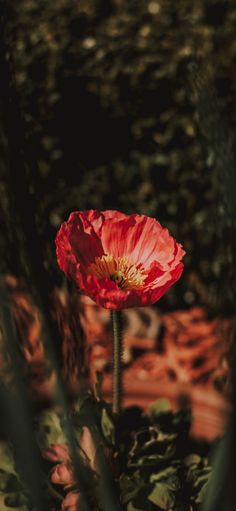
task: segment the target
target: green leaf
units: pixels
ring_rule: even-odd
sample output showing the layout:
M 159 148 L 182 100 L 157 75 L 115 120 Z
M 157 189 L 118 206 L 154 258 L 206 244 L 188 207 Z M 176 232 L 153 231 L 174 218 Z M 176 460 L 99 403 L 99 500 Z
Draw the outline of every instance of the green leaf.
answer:
M 169 412 L 171 409 L 170 401 L 168 399 L 164 398 L 160 398 L 149 405 L 148 409 L 148 413 L 153 417 L 155 418 L 159 415 L 166 412 Z
M 15 511 L 16 509 L 15 507 L 15 510 L 12 510 L 14 509 L 8 507 L 5 503 L 5 499 L 6 495 L 0 495 L 0 510 L 2 511 Z M 26 511 L 28 511 L 27 509 Z
M 60 419 L 56 413 L 51 411 L 44 411 L 39 418 L 39 420 L 36 429 L 36 437 L 39 445 L 41 449 L 46 448 L 52 444 L 63 443 L 67 442 L 61 426 Z
M 132 477 L 127 476 L 126 474 L 122 474 L 120 478 L 121 500 L 122 504 L 126 504 L 130 501 L 135 497 L 136 497 L 140 490 L 145 484 L 144 480 L 142 479 L 138 473 L 134 473 Z
M 152 474 L 150 478 L 150 482 L 153 483 L 162 483 L 166 484 L 169 489 L 170 490 L 174 492 L 178 491 L 181 485 L 180 480 L 177 474 L 178 474 L 177 469 L 173 467 L 169 467 L 157 474 Z
M 199 485 L 200 484 L 206 482 L 204 481 L 208 481 L 211 472 L 210 468 L 208 471 L 201 471 L 200 473 L 196 474 L 196 478 L 193 485 L 194 487 Z
M 168 486 L 168 484 L 162 483 L 157 483 L 154 487 L 152 491 L 148 496 L 148 500 L 152 502 L 154 504 L 160 507 L 161 509 L 166 510 L 173 507 L 175 503 L 175 499 L 173 494 L 170 490 Z
M 208 487 L 208 480 L 202 487 L 198 494 L 196 500 L 195 498 L 195 502 L 198 504 L 201 504 L 205 499 Z
M 94 393 L 95 397 L 99 402 L 101 399 L 101 391 L 103 379 L 103 373 L 102 373 L 98 371 L 96 373 L 96 379 L 94 385 Z
M 11 476 L 11 474 L 4 472 L 1 469 L 0 471 L 0 493 L 6 493 L 6 489 L 8 484 L 9 479 Z
M 16 493 L 8 494 L 3 500 L 3 507 L 0 507 L 1 511 L 29 511 L 29 507 L 28 507 L 26 499 L 22 492 L 18 492 Z
M 160 471 L 156 473 L 153 473 L 150 478 L 150 482 L 155 482 L 168 479 L 171 476 L 176 475 L 177 471 L 175 467 L 171 466 L 165 469 Z
M 9 474 L 16 474 L 15 465 L 12 450 L 9 443 L 5 442 L 0 442 L 0 470 L 1 470 Z
M 185 465 L 189 466 L 192 465 L 199 465 L 199 464 L 201 461 L 201 457 L 197 454 L 192 454 L 188 455 L 188 456 L 184 458 L 184 461 Z
M 6 504 L 10 507 L 18 507 L 25 504 L 26 502 L 26 500 L 22 493 L 16 492 L 18 493 L 12 493 L 6 496 L 5 501 Z
M 174 445 L 170 444 L 166 448 L 163 454 L 154 454 L 143 456 L 139 458 L 135 461 L 133 462 L 131 459 L 128 463 L 128 466 L 131 467 L 156 466 L 163 462 L 163 461 L 171 458 L 175 453 L 176 449 Z
M 10 474 L 2 471 L 0 469 L 0 493 L 6 493 L 13 492 L 19 490 L 20 486 L 20 484 L 18 480 L 14 474 Z
M 128 504 L 127 509 L 127 511 L 144 511 L 142 507 L 142 509 L 138 508 L 134 505 L 132 501 L 131 500 Z
M 106 439 L 110 444 L 115 445 L 115 428 L 110 416 L 109 415 L 107 410 L 104 408 L 102 409 L 101 418 L 101 426 L 103 434 Z

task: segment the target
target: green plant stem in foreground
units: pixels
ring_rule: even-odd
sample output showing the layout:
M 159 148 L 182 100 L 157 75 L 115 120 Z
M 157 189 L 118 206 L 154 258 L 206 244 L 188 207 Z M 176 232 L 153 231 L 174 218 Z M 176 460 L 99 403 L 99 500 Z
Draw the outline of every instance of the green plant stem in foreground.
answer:
M 116 311 L 112 310 L 111 315 L 113 331 L 113 404 L 112 402 L 113 413 L 120 414 L 121 410 L 123 389 L 122 382 L 122 362 L 123 350 L 122 327 L 122 315 L 121 311 Z

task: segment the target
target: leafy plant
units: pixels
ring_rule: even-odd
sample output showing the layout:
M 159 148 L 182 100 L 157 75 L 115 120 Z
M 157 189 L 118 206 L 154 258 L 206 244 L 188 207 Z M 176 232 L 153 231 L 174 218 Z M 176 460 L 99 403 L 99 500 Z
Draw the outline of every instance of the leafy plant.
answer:
M 204 498 L 211 470 L 208 460 L 200 444 L 189 436 L 191 421 L 190 410 L 181 410 L 173 412 L 167 400 L 159 400 L 152 403 L 146 413 L 136 406 L 125 408 L 120 416 L 114 415 L 110 405 L 90 392 L 71 409 L 71 420 L 73 424 L 78 450 L 82 456 L 87 475 L 87 487 L 94 511 L 103 511 L 101 493 L 104 489 L 102 481 L 104 476 L 103 470 L 108 468 L 114 482 L 114 491 L 119 497 L 122 509 L 126 511 L 188 511 L 197 511 Z M 41 413 L 35 422 L 35 434 L 44 459 L 44 472 L 42 476 L 42 487 L 46 494 L 50 511 L 58 511 L 64 508 L 62 503 L 71 498 L 79 504 L 72 509 L 85 509 L 80 498 L 80 489 L 75 481 L 70 485 L 64 485 L 63 480 L 56 485 L 51 479 L 56 467 L 66 467 L 71 463 L 70 454 L 63 431 L 63 415 L 49 410 Z M 0 446 L 0 499 L 2 511 L 30 511 L 26 490 L 17 471 L 11 446 L 3 441 Z M 82 438 L 86 432 L 86 439 Z M 44 456 L 47 451 L 50 455 Z

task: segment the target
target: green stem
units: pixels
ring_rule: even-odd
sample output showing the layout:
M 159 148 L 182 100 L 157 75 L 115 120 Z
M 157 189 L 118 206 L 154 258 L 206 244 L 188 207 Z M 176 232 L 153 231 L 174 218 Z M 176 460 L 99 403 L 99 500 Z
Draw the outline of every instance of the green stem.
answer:
M 112 310 L 111 315 L 113 331 L 113 401 L 112 405 L 113 413 L 117 414 L 121 414 L 122 396 L 122 358 L 123 354 L 122 331 L 122 318 L 121 311 Z

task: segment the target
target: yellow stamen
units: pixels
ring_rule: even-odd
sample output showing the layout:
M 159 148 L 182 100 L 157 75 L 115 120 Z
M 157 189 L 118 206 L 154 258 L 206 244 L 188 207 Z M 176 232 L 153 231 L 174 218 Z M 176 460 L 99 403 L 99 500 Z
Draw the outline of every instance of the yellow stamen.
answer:
M 139 289 L 143 286 L 143 282 L 146 277 L 143 269 L 141 264 L 137 265 L 130 263 L 127 257 L 118 257 L 116 258 L 109 254 L 100 257 L 96 257 L 94 263 L 91 263 L 88 269 L 89 273 L 95 276 L 100 279 L 105 278 L 109 278 L 113 281 L 123 290 Z

